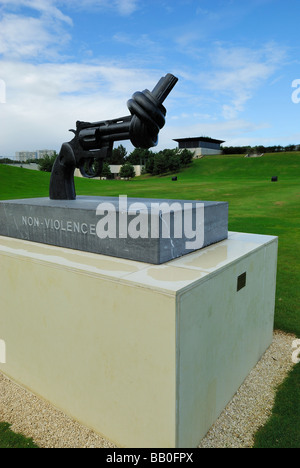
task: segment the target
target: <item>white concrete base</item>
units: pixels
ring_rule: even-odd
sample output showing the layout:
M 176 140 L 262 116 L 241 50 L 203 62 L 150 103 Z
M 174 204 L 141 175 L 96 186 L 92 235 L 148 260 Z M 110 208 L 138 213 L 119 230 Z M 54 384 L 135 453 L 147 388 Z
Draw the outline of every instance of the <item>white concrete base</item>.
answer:
M 227 240 L 162 265 L 157 266 L 0 237 L 0 337 L 1 349 L 0 370 L 12 379 L 112 441 L 119 447 L 182 448 L 195 448 L 272 341 L 276 277 L 277 237 L 232 233 Z M 237 292 L 238 276 L 242 288 Z

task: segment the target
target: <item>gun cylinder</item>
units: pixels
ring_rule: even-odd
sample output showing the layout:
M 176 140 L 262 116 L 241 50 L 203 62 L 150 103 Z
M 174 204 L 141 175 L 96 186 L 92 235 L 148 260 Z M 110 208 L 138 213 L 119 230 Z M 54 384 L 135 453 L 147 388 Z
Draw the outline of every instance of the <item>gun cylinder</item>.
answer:
M 101 148 L 102 144 L 109 143 L 116 141 L 120 141 L 129 139 L 129 133 L 131 118 L 133 117 L 129 116 L 123 118 L 91 124 L 89 127 L 82 129 L 79 133 L 79 140 L 81 147 L 85 150 L 93 150 Z

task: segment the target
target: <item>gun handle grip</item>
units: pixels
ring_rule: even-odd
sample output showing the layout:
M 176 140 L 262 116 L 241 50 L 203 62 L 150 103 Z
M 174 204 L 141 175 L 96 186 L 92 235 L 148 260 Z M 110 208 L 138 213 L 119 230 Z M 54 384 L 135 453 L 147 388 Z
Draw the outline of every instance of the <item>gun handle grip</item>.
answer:
M 74 172 L 76 167 L 76 163 L 74 153 L 72 147 L 68 143 L 64 143 L 59 154 L 54 163 L 51 175 L 50 184 L 50 191 L 49 195 L 51 200 L 75 200 L 76 196 L 74 180 Z

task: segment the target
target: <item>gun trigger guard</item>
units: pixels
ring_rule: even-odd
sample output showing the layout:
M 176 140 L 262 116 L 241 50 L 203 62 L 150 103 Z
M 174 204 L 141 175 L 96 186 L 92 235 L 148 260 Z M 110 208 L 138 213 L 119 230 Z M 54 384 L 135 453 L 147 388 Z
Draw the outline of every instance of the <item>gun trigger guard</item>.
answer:
M 79 169 L 82 176 L 86 178 L 94 178 L 100 176 L 100 174 L 102 170 L 103 160 L 104 158 L 107 154 L 106 147 L 102 148 L 98 151 L 91 151 L 93 152 L 86 151 L 80 152 L 83 157 L 81 160 L 81 164 L 79 165 Z M 89 173 L 86 172 L 85 168 L 85 164 L 91 162 L 95 161 L 95 160 L 99 162 L 100 164 L 98 171 Z

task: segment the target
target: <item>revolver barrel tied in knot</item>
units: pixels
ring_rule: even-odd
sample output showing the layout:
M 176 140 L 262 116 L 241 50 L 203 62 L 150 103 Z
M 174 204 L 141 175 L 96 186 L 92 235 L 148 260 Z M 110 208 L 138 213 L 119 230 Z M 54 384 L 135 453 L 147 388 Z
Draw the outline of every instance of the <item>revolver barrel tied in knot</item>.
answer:
M 50 199 L 75 199 L 74 172 L 77 167 L 84 177 L 92 178 L 100 176 L 104 160 L 112 154 L 114 141 L 130 140 L 135 147 L 147 149 L 157 145 L 159 132 L 165 126 L 166 109 L 162 104 L 177 82 L 178 78 L 168 73 L 166 76 L 161 78 L 152 92 L 145 90 L 141 92 L 136 92 L 128 102 L 127 105 L 131 115 L 117 119 L 91 123 L 77 121 L 76 130 L 70 130 L 76 135 L 70 143 L 64 143 L 53 167 L 50 183 Z

